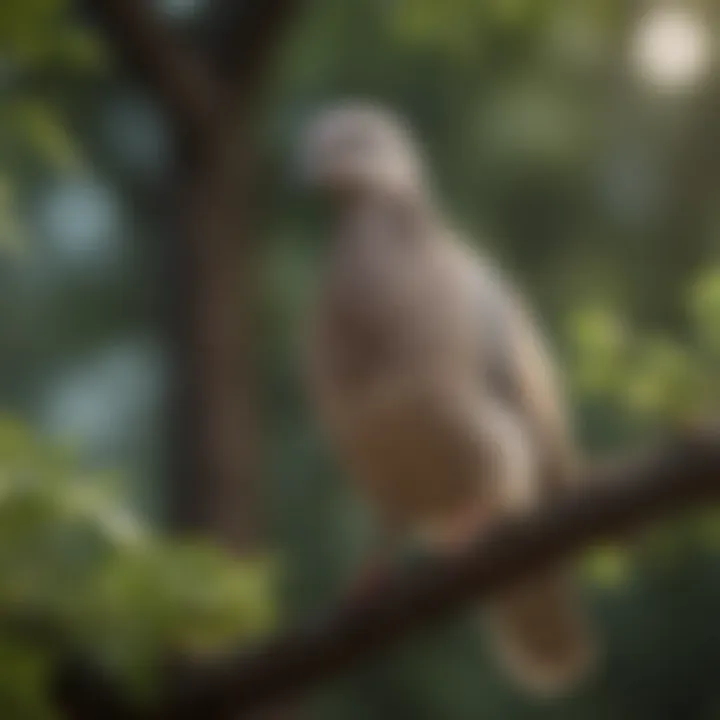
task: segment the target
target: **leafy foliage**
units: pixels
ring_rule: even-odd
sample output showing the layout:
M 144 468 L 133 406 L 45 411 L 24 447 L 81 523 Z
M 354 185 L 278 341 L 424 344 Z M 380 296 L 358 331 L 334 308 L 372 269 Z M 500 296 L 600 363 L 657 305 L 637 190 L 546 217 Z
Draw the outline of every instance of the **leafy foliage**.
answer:
M 688 295 L 688 308 L 690 335 L 685 343 L 654 333 L 648 334 L 635 331 L 626 320 L 606 307 L 589 305 L 574 314 L 569 323 L 571 343 L 574 353 L 574 374 L 578 389 L 590 396 L 604 398 L 642 424 L 690 423 L 698 421 L 715 409 L 720 401 L 720 382 L 717 371 L 720 355 L 718 332 L 720 325 L 720 269 L 714 268 L 706 271 L 692 286 Z
M 44 701 L 48 674 L 65 652 L 81 653 L 108 668 L 137 692 L 151 690 L 154 667 L 166 652 L 206 653 L 266 631 L 273 622 L 271 595 L 271 566 L 265 557 L 234 561 L 212 547 L 167 541 L 153 535 L 140 518 L 121 504 L 111 490 L 110 479 L 96 473 L 85 474 L 65 451 L 42 444 L 23 426 L 6 417 L 0 419 L 0 659 L 0 698 L 3 708 L 16 707 L 13 718 L 52 718 L 50 706 Z
M 0 251 L 12 251 L 20 248 L 25 234 L 19 220 L 17 193 L 9 181 L 10 171 L 31 164 L 45 164 L 55 172 L 77 171 L 80 167 L 81 152 L 67 127 L 64 109 L 57 101 L 49 102 L 43 96 L 47 87 L 52 87 L 63 78 L 95 76 L 106 64 L 102 45 L 96 35 L 80 24 L 67 0 L 28 0 L 23 2 L 4 2 L 0 7 L 0 88 L 3 92 L 3 101 L 0 105 L 0 169 L 3 181 L 0 185 Z
M 97 36 L 80 26 L 67 0 L 25 0 L 21 2 L 5 2 L 0 9 L 0 44 L 7 56 L 6 61 L 10 66 L 5 69 L 6 73 L 15 74 L 53 67 L 64 70 L 93 69 L 103 62 L 103 51 Z

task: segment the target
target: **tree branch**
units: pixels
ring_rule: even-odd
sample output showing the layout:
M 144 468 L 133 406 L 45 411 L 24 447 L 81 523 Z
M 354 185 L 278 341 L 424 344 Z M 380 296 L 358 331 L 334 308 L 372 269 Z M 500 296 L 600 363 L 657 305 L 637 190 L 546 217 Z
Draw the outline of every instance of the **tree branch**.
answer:
M 570 556 L 590 544 L 617 536 L 641 523 L 675 514 L 701 502 L 720 500 L 720 428 L 715 428 L 591 472 L 578 489 L 522 520 L 503 523 L 477 543 L 467 554 L 388 579 L 361 603 L 347 604 L 316 626 L 294 631 L 263 644 L 251 653 L 245 651 L 174 686 L 156 719 L 181 720 L 202 717 L 214 720 L 230 720 L 270 702 L 283 699 L 332 678 L 384 650 L 412 632 L 418 631 L 477 601 L 533 571 Z M 73 701 L 87 696 L 81 684 L 73 688 L 71 683 L 64 687 L 65 707 L 72 711 Z M 112 714 L 113 704 L 94 707 L 104 717 L 130 717 Z
M 112 47 L 121 57 L 123 61 L 143 79 L 168 111 L 170 118 L 186 130 L 196 131 L 211 125 L 218 106 L 220 91 L 215 79 L 201 57 L 197 56 L 162 21 L 153 10 L 150 0 L 84 0 L 91 15 L 99 21 Z

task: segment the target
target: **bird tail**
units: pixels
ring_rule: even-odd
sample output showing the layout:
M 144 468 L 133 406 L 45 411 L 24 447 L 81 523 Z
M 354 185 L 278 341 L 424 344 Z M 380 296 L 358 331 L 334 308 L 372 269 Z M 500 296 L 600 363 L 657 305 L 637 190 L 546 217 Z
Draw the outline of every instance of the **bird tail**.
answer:
M 565 572 L 554 570 L 531 578 L 504 591 L 487 606 L 484 611 L 491 638 L 499 661 L 516 681 L 530 693 L 543 697 L 556 697 L 571 693 L 585 680 L 592 670 L 597 658 L 596 644 L 580 598 Z

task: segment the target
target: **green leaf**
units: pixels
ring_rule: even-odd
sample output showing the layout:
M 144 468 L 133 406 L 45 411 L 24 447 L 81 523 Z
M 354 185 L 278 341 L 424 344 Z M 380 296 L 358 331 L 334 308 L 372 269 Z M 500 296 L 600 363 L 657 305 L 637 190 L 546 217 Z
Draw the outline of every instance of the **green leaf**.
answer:
M 689 309 L 701 344 L 712 352 L 714 356 L 720 359 L 720 268 L 715 268 L 701 276 L 691 289 L 689 301 Z
M 574 353 L 574 376 L 578 385 L 582 391 L 592 394 L 613 392 L 625 369 L 626 358 L 628 351 L 628 335 L 625 325 L 619 317 L 607 309 L 596 306 L 590 306 L 580 310 L 570 317 L 568 334 Z
M 635 360 L 629 375 L 625 397 L 626 407 L 641 416 L 653 417 L 659 420 L 678 420 L 687 419 L 695 410 L 699 396 L 701 377 L 697 370 L 695 360 L 689 351 L 680 345 L 662 337 L 650 337 L 638 343 Z
M 615 589 L 624 584 L 629 576 L 631 568 L 631 563 L 628 552 L 618 547 L 607 546 L 593 550 L 585 556 L 584 567 L 592 581 L 605 588 Z
M 64 171 L 78 170 L 81 166 L 80 155 L 73 140 L 57 114 L 47 105 L 40 101 L 24 99 L 15 102 L 10 110 L 12 121 L 19 135 L 24 138 L 31 149 L 59 170 Z

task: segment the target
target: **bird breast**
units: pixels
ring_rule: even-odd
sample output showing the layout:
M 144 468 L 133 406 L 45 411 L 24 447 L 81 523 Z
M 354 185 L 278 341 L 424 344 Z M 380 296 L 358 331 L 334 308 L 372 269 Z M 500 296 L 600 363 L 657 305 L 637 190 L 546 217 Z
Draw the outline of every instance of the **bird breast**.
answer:
M 477 327 L 470 287 L 459 281 L 464 277 L 451 269 L 452 256 L 442 248 L 419 242 L 411 247 L 358 248 L 351 255 L 339 258 L 327 290 L 323 353 L 327 354 L 330 379 L 342 393 L 365 393 L 396 378 L 470 370 L 476 355 Z

